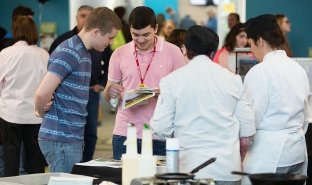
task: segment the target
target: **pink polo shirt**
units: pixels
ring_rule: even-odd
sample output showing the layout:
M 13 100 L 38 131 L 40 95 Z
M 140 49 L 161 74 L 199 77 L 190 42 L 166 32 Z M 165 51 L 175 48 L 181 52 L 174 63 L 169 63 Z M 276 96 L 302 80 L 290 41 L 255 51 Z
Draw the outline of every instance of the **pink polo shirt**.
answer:
M 157 36 L 156 51 L 143 83 L 149 87 L 159 87 L 160 79 L 185 64 L 184 58 L 180 49 L 176 46 L 163 40 L 163 39 Z M 115 50 L 110 59 L 109 66 L 108 79 L 114 82 L 120 82 L 127 92 L 128 91 L 137 88 L 140 83 L 140 78 L 137 67 L 135 57 L 135 50 L 134 43 L 133 41 Z M 141 138 L 143 125 L 150 122 L 155 108 L 157 99 L 155 98 L 150 98 L 148 104 L 142 105 L 136 105 L 125 110 L 121 110 L 121 106 L 118 107 L 118 111 L 116 117 L 115 126 L 113 132 L 116 135 L 127 136 L 127 127 L 128 123 L 132 123 L 136 125 L 138 138 Z M 138 60 L 140 65 L 142 76 L 144 76 L 153 53 L 152 50 L 144 54 L 138 52 Z

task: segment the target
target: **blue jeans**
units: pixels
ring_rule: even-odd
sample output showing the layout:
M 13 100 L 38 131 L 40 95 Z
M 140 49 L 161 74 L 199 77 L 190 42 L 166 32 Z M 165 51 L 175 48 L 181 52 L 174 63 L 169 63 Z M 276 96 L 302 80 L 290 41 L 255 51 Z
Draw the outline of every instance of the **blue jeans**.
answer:
M 122 154 L 126 153 L 126 147 L 124 144 L 124 143 L 127 138 L 126 136 L 113 135 L 112 141 L 113 149 L 113 156 L 115 160 L 120 160 L 122 155 Z M 153 155 L 158 155 L 165 156 L 166 154 L 166 145 L 165 141 L 155 140 L 153 140 Z M 141 147 L 142 141 L 141 139 L 137 139 L 137 145 L 138 153 L 141 153 Z
M 60 172 L 71 173 L 73 167 L 75 163 L 79 163 L 82 159 L 83 143 L 75 142 L 77 143 L 69 143 L 59 142 L 47 140 L 39 140 L 39 145 L 42 152 L 49 166 L 49 171 L 52 172 Z
M 86 118 L 86 123 L 84 133 L 84 140 L 85 144 L 83 154 L 83 162 L 86 162 L 92 160 L 96 145 L 97 139 L 97 130 L 98 122 L 99 102 L 99 94 L 92 90 L 90 90 L 89 93 L 89 100 L 87 105 L 87 109 L 88 115 Z

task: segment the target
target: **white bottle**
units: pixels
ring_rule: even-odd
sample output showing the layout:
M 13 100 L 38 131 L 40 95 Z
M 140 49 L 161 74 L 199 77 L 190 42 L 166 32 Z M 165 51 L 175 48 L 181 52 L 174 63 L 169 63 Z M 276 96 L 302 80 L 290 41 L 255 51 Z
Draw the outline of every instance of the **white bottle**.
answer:
M 166 172 L 169 173 L 178 173 L 179 171 L 179 139 L 175 138 L 170 138 L 166 139 Z
M 137 146 L 137 142 L 136 129 L 134 125 L 130 124 L 129 124 L 127 132 L 127 140 L 125 141 L 126 147 L 126 153 L 122 155 L 122 185 L 130 185 L 130 184 L 133 179 L 138 177 L 138 159 Z
M 152 132 L 147 124 L 145 124 L 143 129 L 142 132 L 142 142 L 141 155 L 139 158 L 139 177 L 151 177 L 155 175 L 157 170 L 156 161 L 157 161 L 155 156 L 153 156 L 152 134 Z

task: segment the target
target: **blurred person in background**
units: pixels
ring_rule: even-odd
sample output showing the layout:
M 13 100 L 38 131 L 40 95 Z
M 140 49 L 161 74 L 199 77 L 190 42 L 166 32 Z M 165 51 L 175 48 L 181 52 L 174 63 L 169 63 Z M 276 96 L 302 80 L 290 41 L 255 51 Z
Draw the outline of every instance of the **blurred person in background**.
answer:
M 161 13 L 159 13 L 158 15 L 157 13 L 156 22 L 158 26 L 157 33 L 158 36 L 159 34 L 161 29 L 160 29 L 165 21 L 166 19 L 165 20 L 165 15 Z
M 129 24 L 124 20 L 124 16 L 126 12 L 126 9 L 124 7 L 120 6 L 115 8 L 114 7 L 114 11 L 118 16 L 122 22 L 122 30 L 120 30 L 115 38 L 113 43 L 111 45 L 111 49 L 114 50 L 119 47 L 131 41 L 132 40 L 130 32 Z
M 11 18 L 12 26 L 14 21 L 18 16 L 26 16 L 30 18 L 33 18 L 34 14 L 34 12 L 31 8 L 24 6 L 20 5 L 16 7 L 15 7 L 13 11 L 12 12 Z M 11 37 L 13 37 L 12 32 L 6 32 L 6 36 L 5 34 L 3 39 L 2 37 L 0 40 L 0 51 L 14 44 L 15 40 Z M 26 173 L 24 167 L 25 160 L 24 149 L 23 144 L 21 147 L 20 172 L 20 174 L 24 174 Z M 0 137 L 0 176 L 3 176 L 4 174 L 3 168 L 1 168 L 4 164 L 3 148 L 2 146 L 1 139 Z M 1 132 L 0 135 L 1 136 Z
M 185 38 L 187 31 L 184 29 L 174 29 L 171 33 L 169 37 L 168 36 L 167 41 L 179 47 L 186 60 L 187 63 L 186 51 L 185 44 Z
M 169 20 L 167 20 L 163 22 L 162 27 L 159 28 L 160 30 L 159 36 L 163 38 L 165 39 L 163 40 L 167 40 L 167 39 L 170 35 L 172 31 L 176 28 L 176 26 L 173 21 Z
M 132 42 L 132 38 L 131 36 L 129 24 L 124 19 L 125 13 L 126 15 L 126 11 L 125 7 L 116 7 L 115 9 L 114 7 L 114 12 L 118 15 L 122 23 L 122 30 L 121 30 L 125 39 L 126 43 L 130 42 L 131 40 Z
M 172 20 L 174 24 L 174 25 L 179 26 L 180 24 L 180 18 L 177 12 L 170 7 L 168 7 L 166 8 L 166 12 L 169 16 L 171 21 Z
M 37 173 L 44 173 L 45 161 L 38 144 L 38 134 L 42 119 L 35 116 L 33 111 L 35 107 L 33 99 L 35 92 L 47 70 L 47 65 L 49 57 L 48 53 L 43 49 L 36 46 L 38 39 L 37 27 L 32 19 L 26 16 L 19 16 L 14 19 L 12 28 L 13 30 L 13 38 L 16 43 L 0 52 L 0 130 L 2 138 L 4 155 L 4 176 L 15 176 L 19 175 L 21 145 L 24 145 L 25 159 L 25 169 L 28 174 Z
M 186 15 L 181 19 L 180 28 L 183 29 L 187 30 L 192 26 L 196 25 L 196 22 L 192 19 L 190 15 L 186 14 L 188 15 Z
M 290 47 L 287 35 L 291 30 L 291 23 L 286 15 L 282 14 L 276 14 L 275 16 L 278 24 L 284 36 L 285 41 L 283 45 L 282 43 L 281 49 L 285 50 L 287 55 L 287 56 L 292 57 L 292 54 L 291 47 Z
M 87 110 L 88 114 L 86 120 L 84 135 L 84 141 L 83 162 L 92 161 L 97 141 L 97 131 L 98 121 L 100 92 L 103 91 L 106 84 L 107 79 L 108 67 L 108 63 L 112 52 L 108 46 L 103 52 L 96 51 L 95 49 L 90 49 L 91 63 L 91 77 L 89 94 L 89 98 L 87 106 Z M 74 29 L 63 34 L 58 37 L 52 44 L 49 50 L 50 55 L 62 42 L 79 33 L 85 24 L 87 17 L 93 9 L 93 7 L 87 5 L 83 5 L 78 8 L 76 19 L 77 24 Z
M 227 18 L 227 21 L 229 29 L 232 29 L 236 24 L 240 23 L 240 17 L 238 13 L 230 13 Z
M 83 5 L 78 8 L 76 18 L 76 25 L 73 29 L 73 30 L 67 32 L 62 34 L 63 35 L 58 36 L 55 40 L 51 45 L 49 51 L 50 54 L 54 51 L 59 44 L 71 37 L 78 34 L 82 29 L 85 24 L 86 19 L 87 17 L 93 9 L 94 8 L 88 5 Z
M 247 34 L 245 30 L 244 25 L 243 23 L 239 23 L 234 26 L 226 36 L 225 39 L 224 45 L 218 50 L 214 56 L 213 61 L 217 63 L 235 73 L 235 64 L 232 62 L 235 62 L 235 55 L 234 49 L 237 48 L 243 48 L 247 46 L 248 45 L 247 38 Z M 241 54 L 239 55 L 247 55 L 245 54 L 239 53 Z
M 208 28 L 209 28 L 215 32 L 216 34 L 217 32 L 217 27 L 218 23 L 217 18 L 217 11 L 215 7 L 213 6 L 209 6 L 207 9 L 208 20 L 205 26 Z

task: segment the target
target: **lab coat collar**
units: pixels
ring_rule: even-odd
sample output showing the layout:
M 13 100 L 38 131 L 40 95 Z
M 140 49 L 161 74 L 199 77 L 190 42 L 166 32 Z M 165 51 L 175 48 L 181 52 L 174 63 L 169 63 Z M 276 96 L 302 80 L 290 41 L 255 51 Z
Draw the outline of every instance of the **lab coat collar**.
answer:
M 266 54 L 263 59 L 263 62 L 270 61 L 272 57 L 273 58 L 274 58 L 278 56 L 279 57 L 283 56 L 287 56 L 285 51 L 283 50 L 275 50 L 273 51 L 272 51 Z

